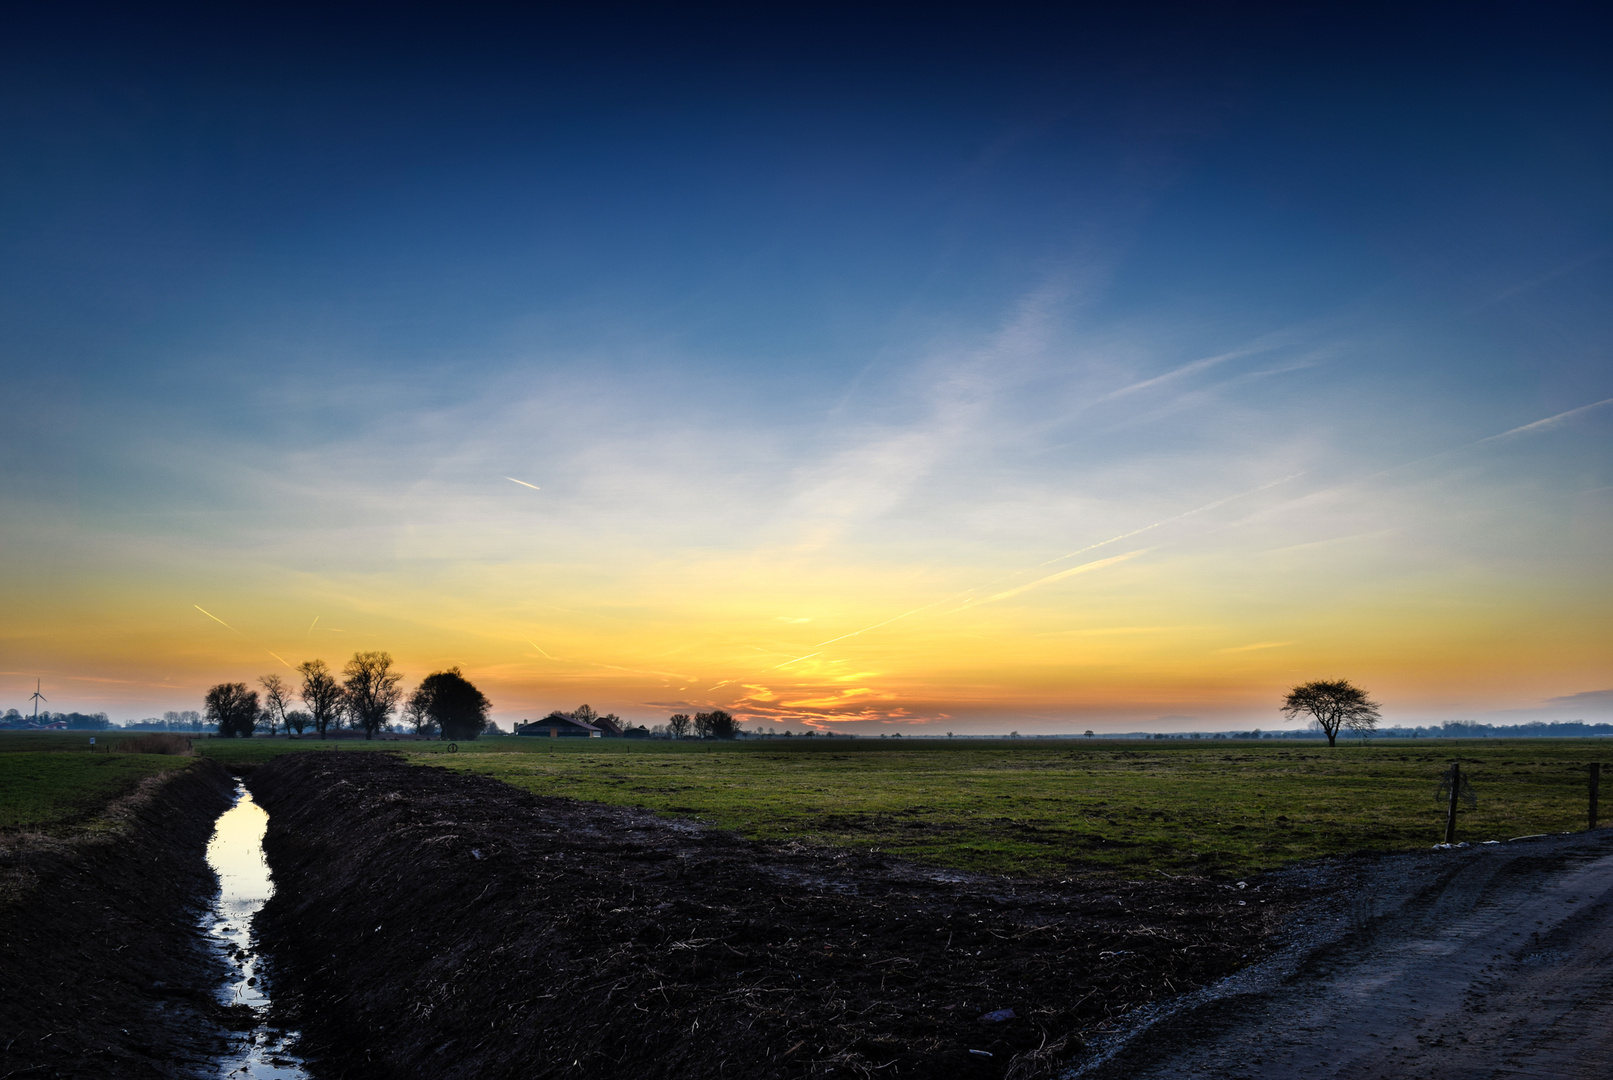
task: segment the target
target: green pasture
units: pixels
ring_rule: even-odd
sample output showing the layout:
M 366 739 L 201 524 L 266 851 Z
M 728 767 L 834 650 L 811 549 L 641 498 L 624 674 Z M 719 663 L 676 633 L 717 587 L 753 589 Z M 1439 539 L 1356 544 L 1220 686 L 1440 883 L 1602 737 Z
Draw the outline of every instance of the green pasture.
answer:
M 1477 808 L 1460 812 L 1458 840 L 1478 841 L 1585 828 L 1587 762 L 1613 762 L 1613 744 L 1605 740 L 1486 740 L 1388 741 L 1330 749 L 1320 742 L 803 739 L 727 743 L 501 738 L 458 744 L 458 753 L 434 742 L 203 739 L 196 749 L 228 766 L 258 763 L 285 752 L 399 752 L 410 762 L 488 775 L 527 790 L 692 817 L 757 838 L 873 848 L 940 865 L 1018 875 L 1057 876 L 1093 871 L 1138 876 L 1155 871 L 1245 874 L 1321 855 L 1424 847 L 1442 838 L 1444 808 L 1434 798 L 1440 773 L 1457 757 L 1479 796 Z M 43 820 L 116 793 L 106 770 L 169 768 L 183 759 L 86 752 L 87 737 L 72 735 L 0 735 L 0 751 L 33 740 L 63 739 L 66 743 L 25 747 L 35 756 L 82 762 L 133 760 L 134 765 L 63 765 L 59 800 L 34 781 L 32 801 L 14 811 L 12 787 L 0 773 L 0 826 Z
M 527 790 L 691 816 L 759 838 L 874 848 L 931 863 L 1006 874 L 1050 876 L 1096 871 L 1138 876 L 1152 871 L 1245 874 L 1324 854 L 1425 847 L 1442 838 L 1444 810 L 1435 800 L 1439 774 L 1459 757 L 1478 795 L 1477 809 L 1460 812 L 1458 840 L 1481 841 L 1586 827 L 1586 762 L 1613 758 L 1607 742 L 1536 740 L 1384 743 L 1331 749 L 1320 743 L 927 741 L 865 740 L 715 744 L 503 739 L 461 745 L 457 754 L 410 754 L 417 761 L 492 776 Z
M 84 744 L 83 750 L 35 749 L 17 745 L 9 732 L 0 736 L 0 830 L 27 828 L 46 831 L 87 821 L 109 802 L 134 788 L 144 778 L 167 770 L 189 766 L 191 759 L 166 755 L 89 752 L 86 737 L 76 741 Z

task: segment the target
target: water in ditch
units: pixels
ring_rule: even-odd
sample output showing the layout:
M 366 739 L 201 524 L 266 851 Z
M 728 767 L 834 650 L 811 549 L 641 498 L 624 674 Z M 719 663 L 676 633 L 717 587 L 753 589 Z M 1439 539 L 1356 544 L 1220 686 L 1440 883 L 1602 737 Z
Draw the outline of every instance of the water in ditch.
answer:
M 250 1007 L 258 1018 L 251 1030 L 240 1036 L 221 1062 L 219 1075 L 230 1080 L 309 1080 L 304 1064 L 288 1049 L 295 1033 L 268 1026 L 270 1000 L 260 972 L 260 961 L 251 929 L 253 918 L 272 893 L 273 887 L 262 846 L 269 818 L 240 783 L 236 786 L 236 803 L 219 817 L 207 849 L 207 861 L 219 878 L 220 892 L 204 919 L 204 929 L 231 969 L 224 985 L 217 991 L 223 1004 Z

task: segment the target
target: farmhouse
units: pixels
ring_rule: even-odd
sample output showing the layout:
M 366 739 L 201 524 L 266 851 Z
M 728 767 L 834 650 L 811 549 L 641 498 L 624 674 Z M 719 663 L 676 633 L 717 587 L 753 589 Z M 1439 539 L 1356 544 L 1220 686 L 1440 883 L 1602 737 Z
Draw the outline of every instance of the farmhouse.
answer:
M 578 737 L 601 738 L 608 733 L 594 724 L 577 719 L 570 715 L 558 712 L 554 712 L 540 720 L 517 724 L 513 732 L 519 736 Z

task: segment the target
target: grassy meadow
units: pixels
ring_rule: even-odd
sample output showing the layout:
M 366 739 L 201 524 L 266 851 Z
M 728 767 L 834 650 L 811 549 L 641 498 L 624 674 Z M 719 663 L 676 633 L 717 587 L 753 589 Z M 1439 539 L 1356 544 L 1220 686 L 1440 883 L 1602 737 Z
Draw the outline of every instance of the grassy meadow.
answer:
M 125 735 L 96 732 L 97 746 L 91 751 L 88 732 L 0 732 L 0 830 L 23 829 L 47 831 L 90 823 L 99 810 L 150 775 L 190 765 L 192 759 L 169 755 L 104 752 Z
M 1323 854 L 1423 847 L 1443 838 L 1444 809 L 1435 799 L 1439 775 L 1458 756 L 1478 795 L 1477 809 L 1460 811 L 1457 839 L 1477 841 L 1586 827 L 1586 762 L 1613 757 L 1607 742 L 1528 740 L 1396 743 L 1333 748 L 1311 743 L 1178 742 L 802 740 L 727 745 L 530 740 L 509 738 L 461 745 L 461 753 L 431 757 L 429 763 L 489 775 L 532 791 L 691 816 L 759 838 L 874 848 L 927 862 L 981 871 L 1044 877 L 1099 870 L 1135 877 L 1155 870 L 1244 874 Z
M 530 739 L 505 737 L 460 744 L 457 754 L 438 743 L 288 740 L 197 740 L 199 751 L 228 765 L 249 765 L 289 751 L 397 751 L 413 762 L 491 776 L 526 790 L 689 816 L 757 838 L 873 848 L 940 865 L 997 873 L 1056 877 L 1091 871 L 1140 876 L 1153 871 L 1245 874 L 1320 855 L 1424 847 L 1442 838 L 1444 810 L 1435 800 L 1439 774 L 1458 757 L 1479 796 L 1477 808 L 1460 812 L 1458 840 L 1481 841 L 1586 827 L 1586 762 L 1613 761 L 1613 745 L 1604 740 L 1455 740 L 1339 746 L 1297 741 L 805 740 L 724 743 Z M 66 819 L 131 776 L 183 762 L 153 755 L 87 754 L 85 735 L 0 735 L 0 828 Z M 13 796 L 8 777 L 32 776 Z

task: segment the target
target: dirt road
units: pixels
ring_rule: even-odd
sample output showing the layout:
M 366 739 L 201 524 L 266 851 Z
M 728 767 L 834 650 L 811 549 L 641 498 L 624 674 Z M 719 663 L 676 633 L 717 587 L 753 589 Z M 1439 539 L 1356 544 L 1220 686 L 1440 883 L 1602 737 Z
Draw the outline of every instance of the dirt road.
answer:
M 1300 923 L 1290 946 L 1267 961 L 1134 1021 L 1065 1075 L 1070 1080 L 1149 1080 L 1190 1076 L 1285 1080 L 1539 1077 L 1560 1080 L 1613 1077 L 1613 828 L 1594 833 L 1393 857 L 1364 872 L 1348 903 Z

